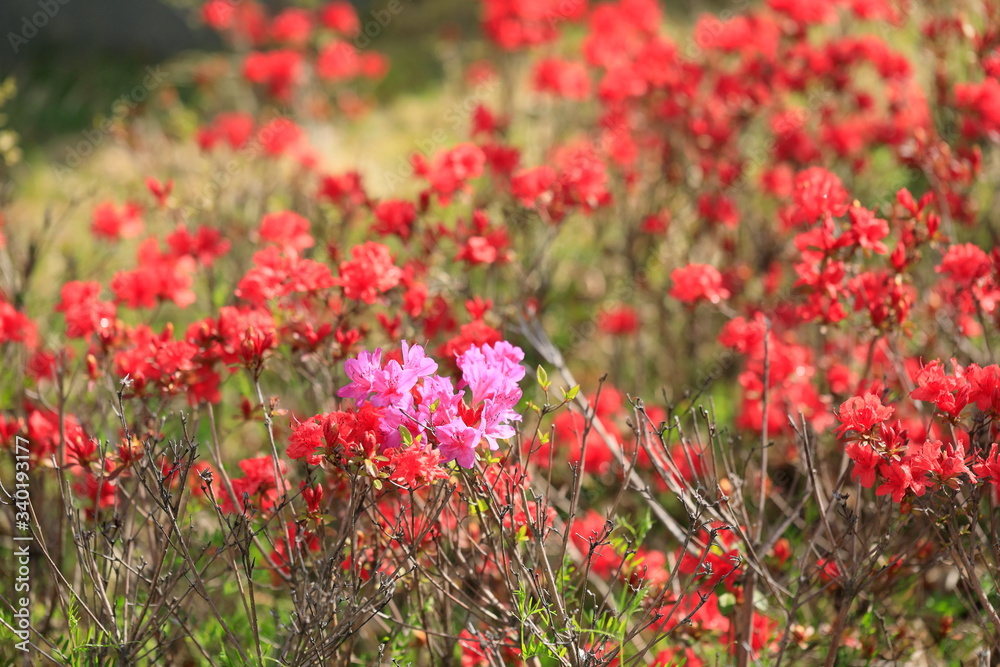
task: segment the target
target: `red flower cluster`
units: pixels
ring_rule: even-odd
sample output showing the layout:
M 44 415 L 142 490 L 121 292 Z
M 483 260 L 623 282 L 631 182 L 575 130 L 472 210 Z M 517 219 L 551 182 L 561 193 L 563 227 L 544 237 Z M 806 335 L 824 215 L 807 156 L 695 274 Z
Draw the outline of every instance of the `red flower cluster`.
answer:
M 670 292 L 671 296 L 685 303 L 693 304 L 701 300 L 706 300 L 714 304 L 718 303 L 730 297 L 730 293 L 723 285 L 722 275 L 713 266 L 702 264 L 691 264 L 686 267 L 675 269 L 670 276 L 674 284 Z
M 996 445 L 991 445 L 989 451 L 972 448 L 969 433 L 954 427 L 961 426 L 963 410 L 971 405 L 989 420 L 989 437 L 996 438 L 998 434 L 996 419 L 1000 412 L 1000 367 L 993 365 L 984 368 L 974 364 L 963 368 L 955 363 L 955 373 L 946 373 L 941 363 L 934 361 L 915 372 L 914 383 L 917 387 L 909 394 L 912 400 L 935 406 L 937 415 L 948 428 L 934 424 L 929 433 L 919 421 L 908 415 L 892 424 L 888 423 L 895 411 L 894 406 L 883 406 L 878 396 L 870 393 L 848 399 L 840 408 L 838 435 L 848 437 L 847 452 L 854 463 L 854 475 L 866 489 L 881 481 L 875 492 L 879 495 L 890 494 L 897 504 L 911 493 L 910 499 L 943 487 L 957 489 L 964 485 L 985 482 L 997 486 Z M 911 439 L 910 433 L 925 433 L 927 437 Z M 950 442 L 934 434 L 948 433 Z
M 115 241 L 125 238 L 135 238 L 143 232 L 143 222 L 141 216 L 141 208 L 135 204 L 129 203 L 120 209 L 110 202 L 105 202 L 97 206 L 94 210 L 91 230 L 95 236 L 109 240 Z
M 395 266 L 388 247 L 371 241 L 351 249 L 351 260 L 340 263 L 340 277 L 336 279 L 336 284 L 342 287 L 346 298 L 353 300 L 359 300 L 369 304 L 374 303 L 379 294 L 387 292 L 401 283 L 403 271 Z
M 523 0 L 485 0 L 483 24 L 487 34 L 496 44 L 509 51 L 554 41 L 558 35 L 556 27 L 559 23 L 580 18 L 587 10 L 587 0 L 541 0 L 537 2 L 527 2 Z

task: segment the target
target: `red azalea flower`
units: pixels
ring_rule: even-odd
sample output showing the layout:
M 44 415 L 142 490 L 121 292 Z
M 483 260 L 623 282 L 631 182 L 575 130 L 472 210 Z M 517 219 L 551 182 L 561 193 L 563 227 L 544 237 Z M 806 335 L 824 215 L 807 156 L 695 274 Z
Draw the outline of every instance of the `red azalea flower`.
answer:
M 343 288 L 345 298 L 360 300 L 369 304 L 374 303 L 378 295 L 391 289 L 400 283 L 404 272 L 393 263 L 388 246 L 369 241 L 351 249 L 351 260 L 340 263 L 340 276 L 335 282 Z
M 250 52 L 244 61 L 243 74 L 248 81 L 266 86 L 268 94 L 281 101 L 290 101 L 293 88 L 300 80 L 302 69 L 302 54 L 289 49 L 279 49 L 274 51 L 262 52 Z
M 259 232 L 262 239 L 279 245 L 287 252 L 294 253 L 311 247 L 316 243 L 310 232 L 310 224 L 307 219 L 296 213 L 289 211 L 280 211 L 265 215 L 260 224 Z
M 860 435 L 870 434 L 876 426 L 890 418 L 895 410 L 892 406 L 883 406 L 880 399 L 877 395 L 869 393 L 862 396 L 856 396 L 847 400 L 841 405 L 837 416 L 842 424 L 834 431 L 840 438 L 849 431 L 854 431 Z
M 343 1 L 334 1 L 325 5 L 320 11 L 319 17 L 322 24 L 326 27 L 348 38 L 353 38 L 361 32 L 361 25 L 355 9 L 351 3 Z
M 96 282 L 69 281 L 62 286 L 61 299 L 55 310 L 64 313 L 66 324 L 66 335 L 71 338 L 86 338 L 95 332 L 114 328 L 116 313 L 116 308 L 113 303 L 100 301 L 98 297 L 102 289 L 100 284 Z
M 416 208 L 413 203 L 399 200 L 385 200 L 377 204 L 374 210 L 376 222 L 375 231 L 381 235 L 397 235 L 404 240 L 409 238 L 417 215 Z
M 671 296 L 685 303 L 693 304 L 703 299 L 713 303 L 717 303 L 730 297 L 730 292 L 723 285 L 722 277 L 718 270 L 709 265 L 699 264 L 691 264 L 685 267 L 675 269 L 670 276 L 674 284 L 670 292 Z
M 312 30 L 313 22 L 312 16 L 308 11 L 297 8 L 288 8 L 279 13 L 272 21 L 270 29 L 272 39 L 279 44 L 285 44 L 295 47 L 302 47 L 308 42 Z
M 135 238 L 141 234 L 144 226 L 141 216 L 141 209 L 137 204 L 127 203 L 120 209 L 111 202 L 104 202 L 95 207 L 91 229 L 94 235 L 105 239 L 117 241 L 123 238 Z

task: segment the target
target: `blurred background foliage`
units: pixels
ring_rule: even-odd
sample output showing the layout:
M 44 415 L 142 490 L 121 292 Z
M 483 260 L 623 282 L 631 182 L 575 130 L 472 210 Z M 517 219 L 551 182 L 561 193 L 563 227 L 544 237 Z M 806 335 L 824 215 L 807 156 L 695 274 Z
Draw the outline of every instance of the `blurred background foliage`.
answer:
M 4 27 L 0 44 L 0 82 L 9 77 L 17 83 L 18 95 L 4 107 L 10 124 L 21 135 L 24 148 L 32 154 L 60 137 L 85 130 L 107 112 L 116 99 L 142 79 L 147 65 L 190 63 L 192 59 L 224 48 L 216 34 L 201 26 L 197 18 L 198 0 L 69 0 L 24 44 L 10 36 L 23 34 L 25 19 L 39 11 L 39 0 L 5 0 L 0 3 L 0 26 Z M 401 95 L 433 92 L 445 79 L 440 50 L 443 45 L 460 43 L 466 46 L 480 42 L 479 14 L 480 3 L 467 0 L 399 0 L 418 11 L 403 11 L 373 40 L 371 47 L 389 56 L 393 67 L 375 91 L 378 100 L 387 104 Z M 722 0 L 711 2 L 676 0 L 662 3 L 670 20 L 686 26 L 702 12 L 722 11 L 730 4 Z M 354 0 L 363 21 L 387 4 L 382 0 Z M 323 4 L 317 0 L 265 3 L 277 8 L 291 5 L 309 7 Z M 190 82 L 174 75 L 173 79 L 182 94 Z

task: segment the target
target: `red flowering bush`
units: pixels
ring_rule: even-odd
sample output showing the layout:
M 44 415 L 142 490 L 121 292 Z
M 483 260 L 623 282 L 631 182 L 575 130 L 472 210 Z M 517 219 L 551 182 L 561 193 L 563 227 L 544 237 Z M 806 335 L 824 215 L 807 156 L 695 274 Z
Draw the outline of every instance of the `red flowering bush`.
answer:
M 820 664 L 972 661 L 1000 648 L 1000 549 L 995 518 L 1000 496 L 999 250 L 988 201 L 999 138 L 1000 10 L 992 5 L 768 0 L 684 23 L 652 0 L 480 2 L 481 36 L 448 46 L 448 86 L 423 100 L 432 124 L 400 150 L 370 110 L 397 108 L 373 87 L 392 70 L 370 33 L 396 19 L 392 3 L 371 22 L 343 1 L 272 11 L 262 3 L 208 0 L 198 14 L 229 50 L 183 62 L 189 88 L 161 90 L 114 133 L 131 151 L 113 183 L 80 168 L 64 176 L 94 201 L 50 193 L 64 223 L 31 214 L 30 190 L 0 201 L 0 447 L 3 557 L 20 568 L 4 585 L 2 622 L 16 650 L 57 664 L 327 664 L 597 665 Z M 373 160 L 349 163 L 352 136 Z M 21 592 L 19 543 L 31 539 Z

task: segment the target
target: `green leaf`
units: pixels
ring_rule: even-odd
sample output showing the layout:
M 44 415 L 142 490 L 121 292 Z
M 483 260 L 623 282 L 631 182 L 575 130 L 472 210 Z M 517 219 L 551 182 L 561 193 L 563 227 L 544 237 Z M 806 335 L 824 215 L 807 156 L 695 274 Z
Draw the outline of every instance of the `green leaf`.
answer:
M 575 399 L 579 393 L 580 387 L 579 385 L 575 385 L 568 390 L 569 391 L 564 390 L 564 396 L 567 401 L 571 401 Z
M 544 391 L 548 390 L 551 384 L 548 379 L 547 373 L 543 367 L 539 365 L 536 370 L 536 378 L 539 385 Z
M 401 435 L 403 443 L 408 446 L 413 445 L 413 437 L 411 433 L 405 426 L 401 425 L 398 427 Z

